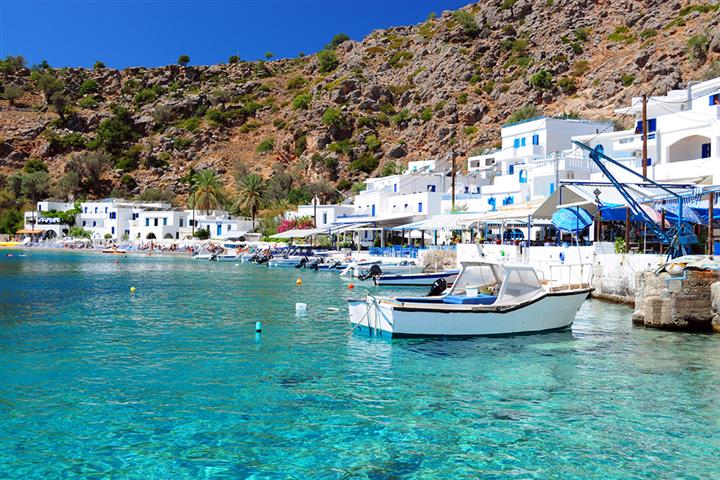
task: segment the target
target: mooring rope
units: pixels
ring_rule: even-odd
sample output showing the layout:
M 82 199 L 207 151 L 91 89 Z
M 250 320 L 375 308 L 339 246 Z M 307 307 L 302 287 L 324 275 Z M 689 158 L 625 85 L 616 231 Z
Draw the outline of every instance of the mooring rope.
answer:
M 346 333 L 345 336 L 351 335 L 360 325 L 365 318 L 369 316 L 370 310 L 370 303 L 369 305 L 366 298 L 366 313 L 355 326 L 353 326 L 351 330 Z M 377 301 L 376 297 L 371 294 L 368 289 L 367 296 L 371 298 L 373 306 L 377 306 Z M 370 323 L 368 319 L 368 329 L 370 329 Z

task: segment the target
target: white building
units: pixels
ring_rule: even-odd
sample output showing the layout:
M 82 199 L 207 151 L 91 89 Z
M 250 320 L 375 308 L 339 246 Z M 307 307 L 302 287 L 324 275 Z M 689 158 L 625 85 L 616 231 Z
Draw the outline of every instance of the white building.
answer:
M 666 95 L 648 97 L 647 106 L 648 136 L 647 141 L 648 177 L 659 182 L 720 184 L 720 77 L 704 82 L 690 82 L 687 89 L 670 91 Z M 611 134 L 603 134 L 593 138 L 577 137 L 579 141 L 589 141 L 591 146 L 602 145 L 605 154 L 638 172 L 642 172 L 642 98 L 635 97 L 629 107 L 617 109 L 616 112 L 633 116 L 635 128 Z M 636 177 L 616 167 L 610 167 L 611 173 L 621 181 L 638 181 Z M 597 170 L 592 176 L 593 180 L 608 180 Z
M 501 206 L 522 203 L 551 195 L 561 180 L 590 179 L 594 168 L 593 163 L 579 152 L 574 156 L 565 152 L 571 148 L 571 137 L 579 135 L 597 135 L 613 130 L 612 122 L 540 117 L 502 126 L 501 132 L 501 147 L 468 158 L 468 173 L 479 176 L 474 183 L 475 189 L 466 186 L 455 196 L 456 204 L 469 211 L 478 212 L 494 210 Z M 450 196 L 444 197 L 444 206 L 450 202 Z
M 222 210 L 215 210 L 208 212 L 204 212 L 197 210 L 185 210 L 184 213 L 187 220 L 184 227 L 180 226 L 179 238 L 192 238 L 193 230 L 204 229 L 210 231 L 210 238 L 219 239 L 237 238 L 242 236 L 246 233 L 254 230 L 254 226 L 251 219 L 246 217 L 235 217 Z
M 141 213 L 150 210 L 170 210 L 170 204 L 165 202 L 135 202 L 111 198 L 97 201 L 82 202 L 80 212 L 76 217 L 76 225 L 90 232 L 93 239 L 111 238 L 117 240 L 125 238 L 134 238 L 131 231 L 131 223 L 138 218 Z
M 349 215 L 354 211 L 354 207 L 350 205 L 332 205 L 320 204 L 316 205 L 310 204 L 305 205 L 299 205 L 297 211 L 288 213 L 287 218 L 309 217 L 316 219 L 316 224 L 317 228 L 322 228 L 329 227 L 338 223 L 338 217 Z
M 133 240 L 177 240 L 181 239 L 180 231 L 188 224 L 187 215 L 186 211 L 168 210 L 147 210 L 139 212 L 135 218 L 130 223 L 130 230 L 129 237 Z
M 53 215 L 58 212 L 66 212 L 74 208 L 74 203 L 47 201 L 39 201 L 36 206 L 36 210 L 28 211 L 24 212 L 24 229 L 30 231 L 41 231 L 40 237 L 46 239 L 57 238 L 65 236 L 69 233 L 70 225 L 65 223 L 59 218 Z

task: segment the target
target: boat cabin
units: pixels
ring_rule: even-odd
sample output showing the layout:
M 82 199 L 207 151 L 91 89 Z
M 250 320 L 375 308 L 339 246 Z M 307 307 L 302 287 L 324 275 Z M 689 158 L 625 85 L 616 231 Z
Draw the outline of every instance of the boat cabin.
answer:
M 499 306 L 514 305 L 525 302 L 545 293 L 544 289 L 533 266 L 502 264 L 485 261 L 461 262 L 462 268 L 460 274 L 448 292 L 440 297 L 397 298 L 398 302 L 427 303 L 437 303 L 463 305 L 490 305 Z

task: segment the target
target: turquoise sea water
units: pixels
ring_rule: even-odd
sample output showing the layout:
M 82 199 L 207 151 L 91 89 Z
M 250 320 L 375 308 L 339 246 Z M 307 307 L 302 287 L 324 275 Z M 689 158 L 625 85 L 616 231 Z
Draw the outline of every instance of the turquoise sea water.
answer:
M 595 301 L 585 302 L 571 332 L 509 338 L 479 338 L 468 340 L 381 340 L 346 334 L 349 329 L 344 299 L 362 294 L 361 287 L 350 292 L 336 274 L 153 257 L 117 258 L 95 254 L 30 252 L 24 257 L 0 257 L 0 478 L 233 478 L 699 478 L 720 478 L 720 338 L 632 328 L 629 308 Z M 308 315 L 296 317 L 294 303 L 307 302 Z M 264 322 L 263 334 L 255 336 L 255 320 Z

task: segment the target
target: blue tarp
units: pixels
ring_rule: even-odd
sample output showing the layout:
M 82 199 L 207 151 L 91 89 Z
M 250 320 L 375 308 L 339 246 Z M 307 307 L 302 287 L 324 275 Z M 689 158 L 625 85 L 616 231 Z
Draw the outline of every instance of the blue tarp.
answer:
M 592 215 L 585 210 L 579 207 L 572 207 L 570 208 L 563 208 L 555 212 L 552 217 L 551 222 L 555 227 L 561 230 L 571 232 L 578 232 L 583 230 L 593 223 Z

